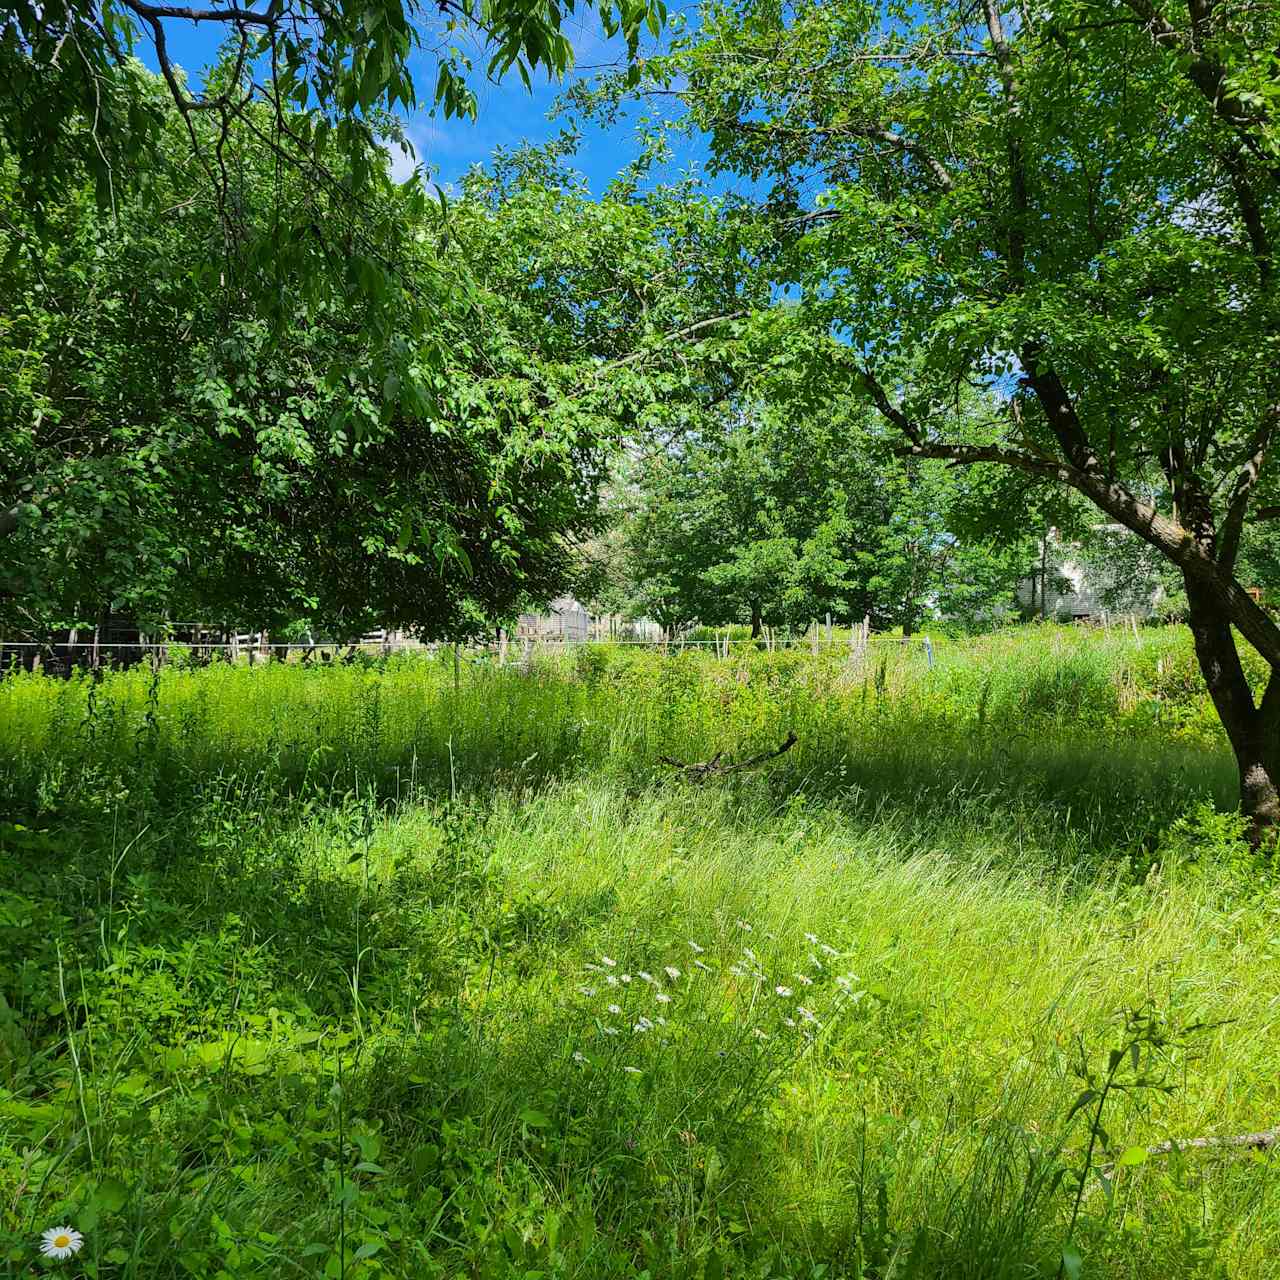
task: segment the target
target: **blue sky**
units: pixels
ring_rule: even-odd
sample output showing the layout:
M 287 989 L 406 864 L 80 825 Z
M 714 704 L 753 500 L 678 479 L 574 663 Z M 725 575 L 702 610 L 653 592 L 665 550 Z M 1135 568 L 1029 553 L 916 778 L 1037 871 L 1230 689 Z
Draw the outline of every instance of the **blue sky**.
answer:
M 549 118 L 562 87 L 537 76 L 531 93 L 514 71 L 499 84 L 490 83 L 479 73 L 471 81 L 480 105 L 476 120 L 448 120 L 421 110 L 405 122 L 419 161 L 446 187 L 477 163 L 484 163 L 497 146 L 511 147 L 525 141 L 540 143 L 556 137 L 567 122 Z M 609 132 L 593 126 L 584 129 L 576 166 L 586 175 L 593 192 L 598 193 L 635 153 L 632 125 L 624 124 Z M 622 41 L 605 39 L 593 11 L 566 15 L 564 28 L 574 46 L 579 69 L 587 75 L 595 68 L 621 63 L 626 51 Z M 183 67 L 192 83 L 200 83 L 202 69 L 215 59 L 222 31 L 174 20 L 165 26 L 171 59 Z M 437 70 L 431 56 L 419 53 L 412 64 L 420 98 L 430 98 Z M 398 154 L 393 155 L 393 168 L 398 177 L 407 177 L 414 161 Z M 137 54 L 155 69 L 154 51 L 145 35 L 139 40 Z M 697 159 L 692 145 L 686 155 L 677 157 L 676 170 L 686 168 Z M 486 60 L 478 48 L 472 60 L 481 67 Z

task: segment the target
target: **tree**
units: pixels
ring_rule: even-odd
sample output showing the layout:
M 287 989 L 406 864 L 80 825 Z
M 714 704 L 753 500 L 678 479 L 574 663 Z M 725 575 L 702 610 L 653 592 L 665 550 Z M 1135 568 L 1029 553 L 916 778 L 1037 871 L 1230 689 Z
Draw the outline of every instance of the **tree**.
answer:
M 708 133 L 714 165 L 765 183 L 781 242 L 774 269 L 821 331 L 845 340 L 834 365 L 874 403 L 909 457 L 1005 467 L 1075 491 L 1157 551 L 1183 579 L 1199 663 L 1239 765 L 1242 804 L 1258 835 L 1280 822 L 1280 627 L 1239 582 L 1239 554 L 1250 526 L 1276 506 L 1275 442 L 1280 421 L 1280 309 L 1275 246 L 1280 230 L 1280 10 L 1276 6 L 1088 0 L 1022 5 L 805 0 L 785 6 L 749 0 L 708 6 L 669 59 L 648 68 L 650 88 L 675 94 L 687 106 L 686 125 Z M 955 430 L 958 393 L 986 386 L 996 407 L 981 432 Z M 1273 672 L 1259 700 L 1247 683 L 1237 649 L 1237 634 L 1258 651 Z
M 590 200 L 550 157 L 505 157 L 494 174 L 475 176 L 446 217 L 418 186 L 386 188 L 353 225 L 342 197 L 308 194 L 323 234 L 307 242 L 317 264 L 334 248 L 342 254 L 341 290 L 314 302 L 315 273 L 294 258 L 272 259 L 276 212 L 306 177 L 280 168 L 256 129 L 234 127 L 223 145 L 246 251 L 212 273 L 210 248 L 223 236 L 222 216 L 176 123 L 169 126 L 167 159 L 153 171 L 150 189 L 103 211 L 83 184 L 40 212 L 56 248 L 46 249 L 12 167 L 0 169 L 0 546 L 0 608 L 12 627 L 86 624 L 117 603 L 145 618 L 180 616 L 270 625 L 303 615 L 350 636 L 375 625 L 405 626 L 429 636 L 470 634 L 561 588 L 577 541 L 597 527 L 597 490 L 620 430 L 696 375 L 697 338 L 714 333 L 719 295 L 685 272 L 685 288 L 666 294 L 654 286 L 672 270 L 672 249 L 643 202 Z M 257 308 L 265 277 L 288 324 L 282 331 Z
M 695 619 L 710 625 L 749 623 L 756 638 L 765 624 L 803 627 L 828 613 L 852 621 L 870 614 L 876 626 L 911 633 L 927 618 L 942 614 L 971 621 L 1012 601 L 1018 575 L 1016 550 L 992 546 L 990 538 L 959 539 L 948 524 L 965 488 L 955 473 L 929 460 L 895 466 L 880 430 L 862 407 L 848 401 L 821 420 L 785 402 L 705 413 L 698 428 L 666 439 L 636 466 L 623 493 L 623 532 L 636 594 L 635 607 L 672 629 Z

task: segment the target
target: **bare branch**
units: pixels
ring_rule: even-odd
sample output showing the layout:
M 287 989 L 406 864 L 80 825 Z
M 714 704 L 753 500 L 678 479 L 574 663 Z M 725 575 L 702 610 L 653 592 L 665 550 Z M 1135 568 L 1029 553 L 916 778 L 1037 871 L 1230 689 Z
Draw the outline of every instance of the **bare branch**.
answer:
M 201 9 L 179 6 L 146 4 L 143 0 L 124 0 L 125 5 L 149 24 L 168 18 L 194 22 L 215 22 L 272 27 L 278 22 L 278 15 L 270 13 L 260 13 L 252 10 L 232 7 L 209 9 Z
M 1259 1150 L 1268 1150 L 1280 1143 L 1280 1126 L 1268 1130 L 1232 1136 L 1209 1136 L 1165 1141 L 1146 1148 L 1148 1155 L 1163 1155 L 1185 1150 L 1223 1149 L 1228 1148 Z
M 709 761 L 697 763 L 686 763 L 665 755 L 659 755 L 659 761 L 677 770 L 690 782 L 703 782 L 709 778 L 722 776 L 751 769 L 783 755 L 796 745 L 798 740 L 794 731 L 790 731 L 785 739 L 778 747 L 737 762 L 722 762 L 724 751 L 718 752 Z
M 745 317 L 748 312 L 738 311 L 707 318 L 665 335 L 662 341 L 664 345 L 694 337 L 700 333 L 715 326 Z M 599 366 L 597 373 L 608 371 L 635 363 L 652 354 L 652 348 L 641 348 L 624 356 Z

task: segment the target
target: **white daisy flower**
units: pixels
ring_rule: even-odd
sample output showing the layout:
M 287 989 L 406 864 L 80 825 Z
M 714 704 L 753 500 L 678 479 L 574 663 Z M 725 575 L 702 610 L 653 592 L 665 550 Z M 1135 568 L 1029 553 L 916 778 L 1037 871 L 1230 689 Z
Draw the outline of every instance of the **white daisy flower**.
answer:
M 741 929 L 748 932 L 752 931 L 752 925 L 744 920 L 740 919 L 737 922 L 737 926 Z
M 695 954 L 704 954 L 705 948 L 701 946 L 696 942 L 692 940 L 688 940 L 688 945 Z
M 625 973 L 620 975 L 621 981 L 624 985 L 630 984 L 632 980 L 631 975 Z
M 784 1019 L 784 1024 L 789 1028 L 795 1028 L 797 1024 L 793 1018 L 789 1017 Z
M 658 1003 L 665 1004 L 669 1004 L 671 1001 L 671 997 L 665 993 L 660 991 L 656 993 L 655 998 Z
M 803 1006 L 797 1006 L 797 1011 L 806 1022 L 812 1023 L 820 1025 L 819 1021 L 813 1011 Z
M 607 1006 L 607 1011 L 611 1014 L 616 1015 L 620 1015 L 622 1011 L 621 1007 L 615 1003 Z
M 620 1034 L 619 1030 L 614 1027 L 605 1025 L 607 1026 L 602 1026 L 601 1033 L 609 1036 L 616 1036 Z
M 820 945 L 819 949 L 825 954 L 832 957 L 840 955 L 837 949 L 824 943 Z
M 605 977 L 609 986 L 617 986 L 620 982 L 616 976 L 610 974 Z
M 601 960 L 604 965 L 611 968 L 616 966 L 616 961 L 606 955 L 601 957 Z
M 743 953 L 747 959 L 753 962 L 756 962 L 757 956 L 751 948 L 745 946 Z
M 813 985 L 813 979 L 805 974 L 797 972 L 794 976 L 802 985 L 808 986 Z
M 768 1033 L 758 1027 L 753 1029 L 752 1033 L 758 1040 L 765 1040 L 769 1038 Z
M 579 993 L 590 998 L 595 995 L 598 990 L 594 987 L 588 986 L 579 986 Z
M 791 996 L 793 993 L 792 989 L 783 985 L 779 985 L 775 987 L 775 993 L 780 997 L 786 998 Z
M 44 1257 L 55 1259 L 63 1259 L 73 1256 L 83 1247 L 84 1240 L 82 1234 L 68 1226 L 47 1229 L 42 1235 L 40 1250 Z
M 637 976 L 644 981 L 650 983 L 654 981 L 650 973 L 643 971 L 638 971 Z
M 633 1031 L 639 1033 L 643 1033 L 652 1029 L 655 1024 L 646 1017 L 642 1015 L 639 1019 L 633 1026 Z
M 585 1064 L 589 1061 L 584 1054 L 579 1051 L 575 1051 L 572 1056 L 573 1061 L 580 1064 Z
M 681 972 L 676 966 L 665 966 L 664 972 L 672 982 L 677 981 L 681 977 Z
M 807 932 L 803 935 L 807 943 L 815 946 L 820 945 L 820 940 L 815 934 Z

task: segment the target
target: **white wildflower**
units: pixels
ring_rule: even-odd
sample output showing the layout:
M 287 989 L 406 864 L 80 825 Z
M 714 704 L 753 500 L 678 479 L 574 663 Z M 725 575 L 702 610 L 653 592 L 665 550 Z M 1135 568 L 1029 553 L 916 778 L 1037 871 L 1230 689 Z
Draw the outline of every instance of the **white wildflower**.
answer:
M 743 953 L 746 958 L 754 963 L 758 960 L 755 952 L 749 947 L 743 947 Z
M 807 975 L 799 972 L 797 972 L 794 976 L 802 985 L 809 986 L 813 986 L 813 979 Z
M 601 957 L 601 960 L 604 965 L 610 968 L 616 967 L 616 961 L 606 955 Z
M 828 956 L 834 957 L 840 955 L 837 949 L 824 943 L 825 944 L 820 944 L 819 949 Z
M 769 1038 L 768 1033 L 758 1027 L 753 1029 L 752 1033 L 758 1040 L 765 1040 Z
M 741 929 L 748 932 L 752 932 L 752 925 L 744 920 L 740 919 L 737 922 L 737 926 Z
M 627 985 L 633 980 L 630 974 L 623 973 L 620 977 L 622 984 Z
M 82 1234 L 68 1226 L 47 1229 L 42 1235 L 41 1252 L 46 1258 L 63 1259 L 73 1256 L 83 1247 L 84 1240 Z
M 640 1068 L 628 1065 L 623 1067 L 624 1072 L 638 1075 L 643 1073 Z
M 655 998 L 658 1003 L 665 1004 L 669 1004 L 671 1001 L 671 997 L 665 993 L 660 991 L 655 994 Z
M 789 1017 L 784 1019 L 784 1025 L 790 1028 L 795 1028 L 797 1024 L 793 1018 Z
M 583 985 L 578 988 L 580 994 L 588 997 L 592 997 L 597 993 L 597 989 L 594 987 Z
M 675 966 L 669 965 L 665 967 L 664 972 L 671 981 L 678 981 L 681 975 L 681 971 Z
M 617 986 L 619 982 L 618 978 L 614 975 L 606 975 L 607 984 L 611 986 Z
M 702 954 L 705 952 L 705 948 L 701 946 L 696 942 L 692 940 L 688 940 L 688 945 L 695 954 Z
M 622 1011 L 621 1007 L 615 1003 L 614 1003 L 607 1006 L 607 1012 L 614 1015 L 621 1015 Z
M 816 934 L 806 932 L 803 936 L 807 943 L 815 946 L 820 945 L 820 941 Z
M 606 1025 L 601 1027 L 602 1034 L 612 1036 L 616 1036 L 620 1034 L 619 1030 L 614 1027 Z
M 780 997 L 786 998 L 792 996 L 793 992 L 792 989 L 783 985 L 777 985 L 775 988 L 775 993 Z
M 655 1024 L 646 1017 L 642 1015 L 633 1026 L 633 1031 L 639 1033 L 643 1033 L 652 1029 Z
M 585 1064 L 589 1061 L 584 1054 L 579 1051 L 575 1051 L 572 1056 L 573 1061 L 580 1064 Z
M 811 1023 L 817 1025 L 821 1025 L 819 1020 L 816 1016 L 813 1011 L 803 1006 L 797 1006 L 797 1011 L 805 1022 Z
M 702 971 L 710 973 L 713 972 L 711 968 L 701 960 L 695 959 L 694 966 Z
M 638 971 L 637 976 L 644 981 L 651 983 L 654 981 L 650 973 L 643 971 Z

